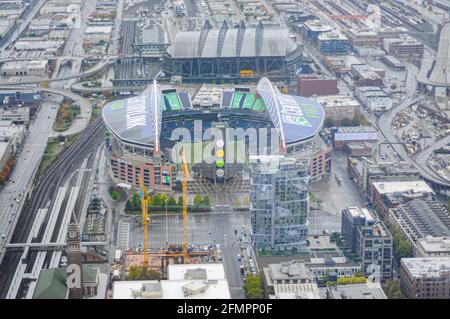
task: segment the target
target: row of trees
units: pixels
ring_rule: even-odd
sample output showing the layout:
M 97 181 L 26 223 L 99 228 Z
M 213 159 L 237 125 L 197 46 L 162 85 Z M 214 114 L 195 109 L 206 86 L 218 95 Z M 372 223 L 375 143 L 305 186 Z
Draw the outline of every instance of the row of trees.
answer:
M 366 125 L 369 123 L 368 122 L 364 115 L 360 113 L 357 113 L 353 119 L 345 118 L 343 118 L 340 126 L 345 127 L 358 126 L 362 125 Z M 325 119 L 324 126 L 328 128 L 330 127 L 334 127 L 335 125 L 333 119 L 329 117 Z
M 401 258 L 412 257 L 414 253 L 413 248 L 410 242 L 399 229 L 390 223 L 386 221 L 386 225 L 393 238 L 393 247 L 394 261 L 396 266 L 398 266 Z
M 245 297 L 248 299 L 262 299 L 263 297 L 262 280 L 261 275 L 255 275 L 249 274 L 245 280 L 243 286 Z
M 141 266 L 130 266 L 130 269 L 127 276 L 126 275 L 126 280 L 159 280 L 161 279 L 160 273 L 153 270 L 149 270 L 147 267 Z
M 383 285 L 383 289 L 388 299 L 406 299 L 406 297 L 402 291 L 399 280 L 387 280 Z
M 151 206 L 165 208 L 167 203 L 167 207 L 181 207 L 183 204 L 183 197 L 179 196 L 177 201 L 173 196 L 168 196 L 165 194 L 157 194 L 157 193 L 150 197 L 149 198 L 149 203 Z M 126 205 L 126 211 L 141 211 L 141 202 L 137 192 L 133 194 L 132 200 L 127 200 Z M 201 207 L 208 208 L 211 206 L 209 197 L 206 195 L 203 197 L 197 194 L 194 198 L 194 207 Z
M 367 282 L 367 278 L 363 276 L 354 276 L 350 277 L 341 277 L 337 279 L 337 284 L 340 285 L 359 284 L 365 283 Z

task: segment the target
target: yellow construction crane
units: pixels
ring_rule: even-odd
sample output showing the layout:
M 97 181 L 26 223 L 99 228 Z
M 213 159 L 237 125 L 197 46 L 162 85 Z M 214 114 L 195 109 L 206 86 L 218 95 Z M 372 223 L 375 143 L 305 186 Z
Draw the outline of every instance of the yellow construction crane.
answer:
M 144 250 L 144 267 L 148 268 L 148 234 L 149 216 L 148 212 L 149 198 L 147 190 L 143 182 L 143 175 L 140 175 L 139 181 L 140 187 L 139 195 L 140 197 L 141 203 L 142 219 L 144 234 L 143 238 L 144 242 L 143 248 Z
M 183 200 L 182 204 L 183 222 L 183 232 L 184 238 L 183 243 L 183 247 L 184 263 L 188 263 L 188 237 L 187 204 L 187 181 L 189 174 L 185 153 L 182 147 L 180 152 L 182 163 L 182 196 Z

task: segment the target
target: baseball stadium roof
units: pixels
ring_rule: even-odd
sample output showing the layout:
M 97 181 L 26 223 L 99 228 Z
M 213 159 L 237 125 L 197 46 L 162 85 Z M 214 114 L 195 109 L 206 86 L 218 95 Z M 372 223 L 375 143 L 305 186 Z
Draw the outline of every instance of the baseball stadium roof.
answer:
M 168 49 L 168 53 L 175 59 L 188 58 L 214 58 L 221 57 L 225 58 L 240 57 L 249 57 L 262 56 L 266 57 L 285 56 L 296 50 L 297 44 L 291 38 L 288 29 L 268 29 L 263 27 L 261 23 L 255 28 L 246 28 L 243 23 L 237 28 L 229 28 L 225 21 L 221 29 L 212 29 L 208 22 L 201 31 L 187 31 L 177 33 L 172 44 Z

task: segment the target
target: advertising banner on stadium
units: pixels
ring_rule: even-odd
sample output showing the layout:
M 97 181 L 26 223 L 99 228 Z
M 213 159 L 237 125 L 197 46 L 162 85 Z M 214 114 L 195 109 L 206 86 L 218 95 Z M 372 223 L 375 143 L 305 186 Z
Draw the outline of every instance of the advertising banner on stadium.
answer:
M 106 105 L 103 110 L 103 115 L 106 123 L 113 132 L 123 140 L 146 145 L 150 145 L 155 142 L 156 134 L 154 109 L 152 101 L 152 94 L 148 92 L 132 98 L 112 102 Z
M 307 139 L 317 134 L 322 127 L 324 116 L 324 109 L 320 104 L 312 100 L 303 97 L 281 94 L 277 94 L 277 98 L 279 103 L 279 108 L 281 120 L 284 131 L 284 136 L 287 144 Z

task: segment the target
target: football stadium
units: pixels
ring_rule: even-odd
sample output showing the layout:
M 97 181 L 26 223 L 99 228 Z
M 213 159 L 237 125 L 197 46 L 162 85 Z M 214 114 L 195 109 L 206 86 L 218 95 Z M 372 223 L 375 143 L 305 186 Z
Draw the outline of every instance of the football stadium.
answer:
M 193 93 L 177 88 L 163 88 L 155 82 L 138 96 L 109 103 L 103 109 L 103 119 L 108 131 L 107 143 L 110 154 L 110 172 L 115 182 L 137 186 L 142 173 L 144 183 L 149 189 L 169 192 L 177 185 L 180 174 L 180 165 L 179 150 L 183 148 L 193 178 L 197 176 L 219 183 L 225 183 L 243 173 L 251 155 L 272 155 L 281 154 L 304 158 L 310 157 L 314 151 L 314 146 L 320 138 L 318 134 L 322 127 L 324 119 L 324 109 L 319 103 L 303 97 L 283 94 L 266 78 L 262 78 L 256 86 L 251 87 L 204 84 Z

